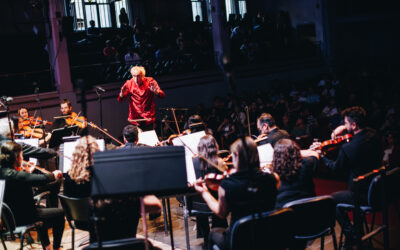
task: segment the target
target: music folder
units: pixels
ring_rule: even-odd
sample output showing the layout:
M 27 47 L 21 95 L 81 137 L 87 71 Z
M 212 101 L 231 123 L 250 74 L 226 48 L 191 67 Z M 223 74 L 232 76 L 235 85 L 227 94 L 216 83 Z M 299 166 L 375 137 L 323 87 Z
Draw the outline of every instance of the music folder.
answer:
M 185 155 L 184 147 L 140 147 L 133 149 L 120 149 L 111 151 L 97 152 L 94 155 L 94 163 L 92 179 L 92 197 L 102 197 L 132 195 L 140 196 L 150 194 L 162 196 L 181 194 L 187 192 L 188 188 L 186 172 Z

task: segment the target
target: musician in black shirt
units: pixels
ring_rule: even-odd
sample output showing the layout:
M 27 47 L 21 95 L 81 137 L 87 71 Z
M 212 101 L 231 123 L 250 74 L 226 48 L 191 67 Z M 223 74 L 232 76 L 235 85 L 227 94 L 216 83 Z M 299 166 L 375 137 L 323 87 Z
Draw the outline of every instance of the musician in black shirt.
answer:
M 349 171 L 348 181 L 349 185 L 349 190 L 340 191 L 332 194 L 337 203 L 341 203 L 354 204 L 355 198 L 358 198 L 362 204 L 366 204 L 369 182 L 359 186 L 360 197 L 355 197 L 355 188 L 353 184 L 353 179 L 370 171 L 379 167 L 382 159 L 382 152 L 381 141 L 375 130 L 366 127 L 366 111 L 361 107 L 352 107 L 344 110 L 342 114 L 344 117 L 344 124 L 336 128 L 332 134 L 332 138 L 345 132 L 352 134 L 353 138 L 339 149 L 338 155 L 336 161 L 333 161 L 321 154 L 322 161 L 331 169 L 335 171 Z M 337 218 L 346 236 L 345 247 L 351 247 L 353 236 L 354 238 L 354 230 L 346 212 L 339 209 L 337 211 Z
M 234 168 L 237 172 L 232 174 L 228 177 L 223 179 L 218 190 L 218 201 L 213 197 L 204 183 L 195 182 L 195 190 L 202 194 L 204 200 L 212 211 L 220 218 L 226 218 L 231 212 L 231 219 L 229 229 L 215 228 L 211 231 L 209 239 L 209 249 L 212 249 L 212 244 L 217 244 L 220 249 L 224 249 L 229 248 L 230 229 L 238 219 L 253 213 L 272 210 L 274 208 L 277 191 L 277 180 L 274 175 L 263 173 L 259 171 L 259 160 L 257 146 L 250 137 L 245 137 L 246 146 L 243 145 L 242 139 L 238 139 L 231 145 L 232 159 Z M 250 190 L 258 190 L 253 192 Z
M 0 165 L 1 163 L 0 174 L 0 179 L 6 180 L 6 187 L 4 196 L 4 200 L 14 213 L 17 226 L 32 224 L 38 221 L 43 221 L 43 227 L 38 230 L 42 244 L 47 249 L 59 249 L 63 233 L 65 221 L 64 220 L 64 211 L 60 208 L 36 208 L 34 202 L 32 188 L 34 186 L 41 186 L 49 183 L 57 179 L 61 176 L 61 172 L 57 170 L 52 173 L 42 174 L 33 174 L 23 171 L 18 171 L 13 168 L 19 168 L 22 163 L 22 146 L 14 142 L 6 142 L 1 146 Z M 53 227 L 53 245 L 50 245 L 48 234 L 48 228 Z
M 258 143 L 258 145 L 263 145 L 269 143 L 274 147 L 276 142 L 280 140 L 281 139 L 290 139 L 290 136 L 288 132 L 282 129 L 279 129 L 276 124 L 274 119 L 271 115 L 267 113 L 263 113 L 258 119 L 257 122 L 257 126 L 260 132 L 260 134 L 257 139 Z

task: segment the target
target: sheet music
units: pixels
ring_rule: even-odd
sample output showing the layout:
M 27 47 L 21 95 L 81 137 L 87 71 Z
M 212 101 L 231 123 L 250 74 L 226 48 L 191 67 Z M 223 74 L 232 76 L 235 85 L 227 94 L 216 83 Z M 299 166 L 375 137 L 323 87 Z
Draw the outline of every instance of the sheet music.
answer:
M 5 185 L 5 180 L 0 180 L 0 217 L 1 219 L 1 214 L 3 202 L 4 197 Z
M 271 144 L 269 143 L 262 145 L 257 147 L 259 156 L 260 166 L 264 166 L 272 163 L 274 150 Z
M 183 142 L 185 145 L 185 154 L 186 168 L 188 183 L 193 183 L 197 180 L 196 179 L 193 163 L 193 156 L 198 153 L 197 147 L 201 138 L 205 135 L 205 131 L 202 131 L 198 132 L 187 135 L 180 136 L 179 138 L 174 138 L 172 141 L 173 145 L 178 146 L 183 146 Z M 191 150 L 187 149 L 188 146 Z
M 138 143 L 150 146 L 155 146 L 159 141 L 155 130 L 150 130 L 152 131 L 139 132 L 138 136 L 139 138 Z
M 39 139 L 35 138 L 31 138 L 33 139 L 15 139 L 15 142 L 20 143 L 24 143 L 30 145 L 30 146 L 39 147 Z M 30 157 L 29 160 L 30 163 L 31 161 L 34 165 L 38 165 L 38 160 L 35 158 Z
M 63 161 L 63 167 L 62 171 L 63 173 L 67 173 L 71 167 L 72 162 L 71 161 L 74 150 L 77 143 L 77 141 L 73 141 L 71 142 L 65 142 L 64 145 L 64 149 L 63 156 L 64 154 Z M 96 141 L 99 146 L 101 152 L 105 150 L 105 144 L 104 139 L 97 139 Z

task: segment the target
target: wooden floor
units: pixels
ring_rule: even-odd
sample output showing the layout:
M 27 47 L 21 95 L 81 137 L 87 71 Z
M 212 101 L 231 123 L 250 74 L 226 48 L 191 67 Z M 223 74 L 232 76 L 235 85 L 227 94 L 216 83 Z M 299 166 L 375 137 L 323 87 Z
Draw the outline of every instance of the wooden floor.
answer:
M 170 198 L 171 206 L 171 212 L 173 224 L 173 232 L 175 249 L 187 249 L 183 215 L 183 209 L 176 200 L 175 198 Z M 162 215 L 154 220 L 148 221 L 148 235 L 154 246 L 155 246 L 161 249 L 171 249 L 170 234 L 166 235 L 164 229 L 164 220 Z M 190 249 L 201 250 L 203 243 L 203 239 L 196 239 L 196 231 L 194 219 L 192 217 L 189 221 Z M 64 250 L 71 249 L 71 230 L 66 222 L 66 228 L 63 235 L 62 246 Z M 84 231 L 76 230 L 75 249 L 82 249 L 85 245 L 78 247 L 79 243 L 88 239 L 88 233 Z M 325 237 L 325 246 L 324 248 L 328 250 L 333 249 L 332 237 Z M 19 242 L 6 241 L 7 249 L 19 249 Z M 320 249 L 320 240 L 316 240 L 306 249 Z M 41 249 L 40 244 L 37 243 L 30 246 L 26 246 L 25 249 Z M 143 237 L 142 220 L 139 225 L 138 233 L 137 237 Z M 339 237 L 340 230 L 340 226 L 336 225 L 335 229 L 337 237 Z M 373 242 L 378 247 L 375 249 L 382 249 L 380 242 Z M 2 249 L 1 243 L 0 245 L 0 249 Z M 397 237 L 391 237 L 392 239 Z M 35 234 L 33 237 L 36 238 Z

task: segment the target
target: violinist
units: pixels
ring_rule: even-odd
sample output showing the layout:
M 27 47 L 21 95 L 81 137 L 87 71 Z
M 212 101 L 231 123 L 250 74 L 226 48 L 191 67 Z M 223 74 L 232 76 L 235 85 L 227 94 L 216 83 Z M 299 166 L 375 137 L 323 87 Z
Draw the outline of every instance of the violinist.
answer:
M 36 138 L 41 139 L 38 144 L 42 145 L 44 144 L 44 140 L 48 141 L 51 137 L 51 134 L 49 133 L 46 134 L 43 126 L 48 125 L 46 124 L 52 125 L 52 123 L 42 119 L 41 117 L 29 116 L 29 113 L 27 108 L 23 107 L 18 110 L 19 119 L 18 117 L 18 132 L 24 136 L 26 138 Z M 45 137 L 44 139 L 42 138 Z
M 122 87 L 120 92 L 118 96 L 118 101 L 122 103 L 127 97 L 129 101 L 129 112 L 128 121 L 135 125 L 139 126 L 143 131 L 152 130 L 155 128 L 155 97 L 164 98 L 165 94 L 160 88 L 156 80 L 151 77 L 145 77 L 146 73 L 144 67 L 138 66 L 133 66 L 130 71 L 132 79 L 126 81 Z
M 72 106 L 71 102 L 67 99 L 63 99 L 60 104 L 60 108 L 61 116 L 60 118 L 56 118 L 54 122 L 53 123 L 52 129 L 54 130 L 55 129 L 62 128 L 64 127 L 77 125 L 80 128 L 84 128 L 87 126 L 86 119 L 72 111 Z
M 264 173 L 259 170 L 259 158 L 256 143 L 249 137 L 236 140 L 231 146 L 231 150 L 233 165 L 237 172 L 223 179 L 218 190 L 218 200 L 212 196 L 209 190 L 204 182 L 196 182 L 194 186 L 197 192 L 201 193 L 202 197 L 212 211 L 220 218 L 226 218 L 231 212 L 231 219 L 228 229 L 220 228 L 213 228 L 209 237 L 209 250 L 215 244 L 221 249 L 225 249 L 229 248 L 230 232 L 231 228 L 238 219 L 253 213 L 268 211 L 274 208 L 276 198 L 278 181 L 273 174 Z M 243 145 L 243 139 L 247 145 Z M 261 249 L 264 248 L 260 246 L 257 248 Z
M 196 177 L 200 177 L 204 179 L 208 174 L 212 173 L 222 175 L 228 168 L 224 161 L 217 155 L 219 148 L 217 143 L 213 136 L 209 135 L 204 135 L 200 140 L 198 146 L 198 154 L 204 157 L 216 166 L 209 165 L 211 164 L 200 157 L 193 158 L 193 163 Z M 210 230 L 208 219 L 208 217 L 202 216 L 196 216 L 196 223 L 197 233 L 198 237 L 203 236 L 206 242 L 207 242 Z M 201 196 L 188 196 L 187 199 L 188 204 L 191 209 L 200 210 L 200 211 L 204 210 L 204 201 Z M 216 227 L 223 228 L 227 228 L 227 223 L 226 219 L 220 219 L 214 215 L 212 217 L 212 228 Z M 210 192 L 212 196 L 216 199 L 218 199 L 218 193 L 210 188 Z
M 344 118 L 344 124 L 337 127 L 332 133 L 333 138 L 348 132 L 354 136 L 349 142 L 342 145 L 339 150 L 336 160 L 332 160 L 321 153 L 321 160 L 331 169 L 335 171 L 342 171 L 349 172 L 348 180 L 349 184 L 349 189 L 331 194 L 337 203 L 341 203 L 354 204 L 355 196 L 355 192 L 353 183 L 353 179 L 381 166 L 382 152 L 381 141 L 376 132 L 376 131 L 366 126 L 366 112 L 363 107 L 354 106 L 341 111 Z M 337 219 L 341 226 L 346 236 L 345 247 L 350 248 L 354 243 L 354 229 L 348 217 L 347 212 L 337 209 L 336 213 Z M 358 197 L 361 203 L 360 205 L 367 204 L 367 196 L 369 183 L 366 183 L 359 187 L 360 198 Z M 318 143 L 312 144 L 318 146 Z
M 54 151 L 42 148 L 32 146 L 24 143 L 19 143 L 22 145 L 23 149 L 23 155 L 24 159 L 28 159 L 30 157 L 41 159 L 48 159 L 53 157 L 57 155 L 58 154 Z M 6 118 L 0 118 L 0 146 L 4 143 L 9 142 L 7 141 L 12 141 L 11 137 L 11 133 L 8 119 Z M 14 121 L 11 121 L 12 125 L 12 129 L 14 127 L 13 122 Z
M 256 140 L 258 145 L 263 145 L 269 143 L 274 147 L 275 143 L 281 139 L 289 139 L 290 137 L 289 133 L 285 130 L 281 129 L 276 125 L 275 120 L 270 113 L 264 113 L 262 114 L 261 114 L 257 121 L 257 125 L 258 129 L 260 132 L 260 134 Z
M 6 180 L 6 187 L 4 196 L 4 200 L 14 213 L 16 226 L 31 224 L 42 221 L 44 226 L 38 229 L 39 237 L 45 249 L 60 249 L 60 246 L 64 228 L 64 211 L 60 208 L 42 208 L 36 207 L 33 198 L 32 186 L 41 186 L 58 179 L 63 174 L 58 170 L 44 174 L 33 174 L 23 171 L 17 171 L 16 168 L 19 168 L 22 163 L 23 153 L 22 146 L 14 142 L 10 141 L 3 144 L 0 149 L 0 179 Z M 51 246 L 48 234 L 48 230 L 51 226 L 53 230 L 53 243 Z

